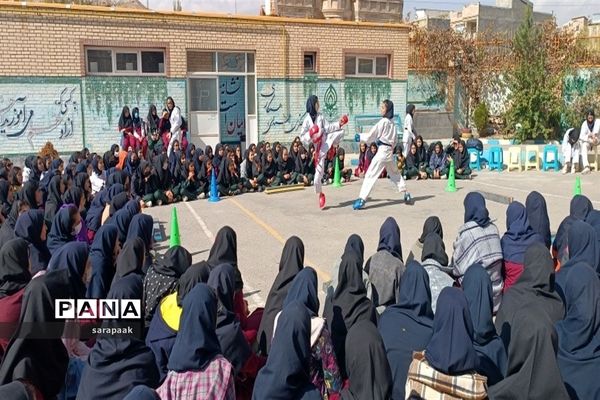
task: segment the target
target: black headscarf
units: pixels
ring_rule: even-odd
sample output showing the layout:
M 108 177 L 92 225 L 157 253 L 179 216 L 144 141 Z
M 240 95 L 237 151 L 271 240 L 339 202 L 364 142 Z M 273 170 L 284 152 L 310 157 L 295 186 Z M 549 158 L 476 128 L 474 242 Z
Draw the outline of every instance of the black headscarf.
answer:
M 307 100 L 306 107 L 306 113 L 310 116 L 313 123 L 315 124 L 318 113 L 316 109 L 316 104 L 318 101 L 318 97 L 315 95 L 310 95 Z
M 49 202 L 54 204 L 57 210 L 63 204 L 62 199 L 62 194 L 60 190 L 60 186 L 62 178 L 58 175 L 55 175 L 50 181 L 48 187 L 48 196 L 46 202 L 46 206 L 48 202 Z
M 10 188 L 10 185 L 8 181 L 0 178 L 0 213 L 6 218 L 10 212 L 11 205 L 8 200 L 8 196 Z
M 493 293 L 491 281 L 489 275 L 481 264 L 477 263 L 469 267 L 464 276 L 462 284 L 463 289 L 469 308 L 470 314 L 473 324 L 473 345 L 477 353 L 478 359 L 478 363 L 477 372 L 487 377 L 490 385 L 495 384 L 503 379 L 507 366 L 507 357 L 505 348 L 501 340 L 497 335 L 492 319 L 493 307 Z
M 38 191 L 39 187 L 37 183 L 30 180 L 23 185 L 19 193 L 18 198 L 27 201 L 32 209 L 36 209 L 40 207 L 36 199 L 36 192 Z
M 71 292 L 74 298 L 84 298 L 86 291 L 86 287 L 82 279 L 86 266 L 89 255 L 89 248 L 87 244 L 82 242 L 71 242 L 66 244 L 52 254 L 47 270 L 48 272 L 55 271 L 66 270 L 71 284 Z
M 310 369 L 310 356 L 311 352 L 310 341 L 311 326 L 309 313 L 305 306 L 298 302 L 292 302 L 283 309 L 278 319 L 278 325 L 273 339 L 271 351 L 266 364 L 259 372 L 254 385 L 252 400 L 271 399 L 304 399 L 313 398 L 316 388 L 311 384 Z
M 71 242 L 75 240 L 72 229 L 72 222 L 71 214 L 74 206 L 68 206 L 60 209 L 56 214 L 51 227 L 47 240 L 47 247 L 52 254 L 67 243 Z
M 84 194 L 83 190 L 78 187 L 74 186 L 64 192 L 63 197 L 63 203 L 66 204 L 72 205 L 79 209 L 80 205 L 81 199 Z
M 419 239 L 418 239 L 420 243 L 424 243 L 425 239 L 429 233 L 436 233 L 443 240 L 443 227 L 440 220 L 437 216 L 429 216 L 425 221 L 423 227 L 422 233 Z
M 364 244 L 361 237 L 356 234 L 352 234 L 348 239 L 345 246 L 344 253 L 352 252 L 358 257 L 361 268 L 362 269 L 364 262 Z
M 393 217 L 388 217 L 381 226 L 379 234 L 379 242 L 378 246 L 377 251 L 385 250 L 395 257 L 403 261 L 402 250 L 400 239 L 400 231 L 399 227 L 397 223 Z
M 108 224 L 116 226 L 118 230 L 118 237 L 120 242 L 123 243 L 126 241 L 130 223 L 132 222 L 133 216 L 130 210 L 124 207 L 115 213 L 111 218 L 106 224 Z
M 542 237 L 547 248 L 550 248 L 551 244 L 551 239 L 550 222 L 549 220 L 546 202 L 543 196 L 538 191 L 532 191 L 527 197 L 525 205 L 529 222 L 532 229 Z
M 0 248 L 7 242 L 12 239 L 16 238 L 14 230 L 17 220 L 19 216 L 19 211 L 21 207 L 25 206 L 25 201 L 21 200 L 16 200 L 14 203 L 10 213 L 0 228 Z
M 438 262 L 442 266 L 448 266 L 449 261 L 445 250 L 445 246 L 443 241 L 438 234 L 434 233 L 429 233 L 425 239 L 423 244 L 422 261 L 424 261 L 428 259 L 432 259 Z
M 279 265 L 279 270 L 274 282 L 268 294 L 263 314 L 257 336 L 260 350 L 263 355 L 268 355 L 271 345 L 271 340 L 273 337 L 273 329 L 275 318 L 281 310 L 288 291 L 294 278 L 304 266 L 304 244 L 298 237 L 292 236 L 286 242 L 283 249 Z
M 179 331 L 169 358 L 168 369 L 177 372 L 200 371 L 206 368 L 217 355 L 222 354 L 216 331 L 217 312 L 218 304 L 215 294 L 206 284 L 198 283 L 187 295 L 184 300 Z
M 28 249 L 29 245 L 27 241 L 20 238 L 9 240 L 0 250 L 0 298 L 6 297 L 11 295 L 25 287 L 31 279 L 31 275 L 28 268 L 29 264 L 28 255 Z
M 69 361 L 69 357 L 61 339 L 64 327 L 64 320 L 54 320 L 54 299 L 78 298 L 80 293 L 72 292 L 72 277 L 67 269 L 49 271 L 42 276 L 32 280 L 27 286 L 24 293 L 18 327 L 7 349 L 2 363 L 0 367 L 0 385 L 4 385 L 14 381 L 21 380 L 28 381 L 38 389 L 46 399 L 55 398 L 65 383 L 65 378 Z
M 560 224 L 556 234 L 555 239 L 552 245 L 552 249 L 556 252 L 558 260 L 563 263 L 568 259 L 568 233 L 571 225 L 575 220 L 585 221 L 587 218 L 589 213 L 593 210 L 593 206 L 590 200 L 586 196 L 580 195 L 575 195 L 570 202 L 570 215 L 565 218 Z
M 483 228 L 487 227 L 491 222 L 484 198 L 480 193 L 476 192 L 470 192 L 465 196 L 464 203 L 465 212 L 464 219 L 464 223 L 471 222 L 475 222 L 479 226 Z
M 385 115 L 382 116 L 390 120 L 393 120 L 394 116 L 394 105 L 392 101 L 390 100 L 384 100 L 383 102 L 386 106 L 386 111 Z
M 318 315 L 320 304 L 318 296 L 318 281 L 316 271 L 310 267 L 306 267 L 300 270 L 293 280 L 283 304 L 283 308 L 295 301 L 302 303 L 308 310 L 312 317 L 316 317 Z
M 177 297 L 177 303 L 181 308 L 183 305 L 183 301 L 186 295 L 199 283 L 207 283 L 210 275 L 211 270 L 206 261 L 202 261 L 192 265 L 180 276 L 178 284 Z
M 571 267 L 579 263 L 584 263 L 599 272 L 598 264 L 600 261 L 600 248 L 595 230 L 587 223 L 577 220 L 572 223 L 568 232 L 568 246 L 569 258 L 567 262 L 562 265 L 560 269 L 556 274 L 555 283 L 557 287 L 557 292 L 564 298 L 562 290 L 566 280 L 567 275 Z
M 564 320 L 557 322 L 556 327 L 558 338 L 558 350 L 557 359 L 559 368 L 567 390 L 572 399 L 591 399 L 600 397 L 600 383 L 597 378 L 597 372 L 600 367 L 600 282 L 597 278 L 596 271 L 583 263 L 579 263 L 571 268 L 565 281 L 564 292 L 566 311 Z
M 513 201 L 508 207 L 506 213 L 506 222 L 507 230 L 501 239 L 501 243 L 504 260 L 519 264 L 523 264 L 524 254 L 528 247 L 535 242 L 540 242 L 544 243 L 543 238 L 534 231 L 529 222 L 525 206 L 519 202 Z
M 111 286 L 120 279 L 131 274 L 135 274 L 142 275 L 143 262 L 145 251 L 145 246 L 143 241 L 140 237 L 136 237 L 127 240 L 124 244 L 117 258 L 115 272 Z
M 506 377 L 500 382 L 488 389 L 488 395 L 490 399 L 510 400 L 517 399 L 569 399 L 556 360 L 557 337 L 552 321 L 545 312 L 536 305 L 523 303 L 516 312 L 511 324 L 512 335 L 508 349 L 508 365 Z M 545 248 L 542 244 L 538 246 Z
M 119 129 L 128 129 L 132 128 L 133 124 L 133 119 L 129 109 L 127 106 L 124 106 L 121 113 L 119 120 Z M 129 115 L 125 117 L 125 111 L 127 111 Z
M 224 226 L 218 231 L 213 244 L 211 248 L 207 262 L 211 268 L 215 267 L 222 264 L 228 264 L 233 266 L 236 270 L 236 291 L 243 290 L 243 281 L 237 262 L 237 236 L 235 231 L 229 226 Z
M 345 350 L 344 346 L 348 330 L 357 322 L 363 320 L 370 320 L 376 324 L 376 311 L 372 303 L 367 297 L 367 293 L 362 278 L 362 270 L 359 257 L 353 252 L 347 252 L 342 257 L 338 275 L 338 284 L 331 298 L 327 298 L 324 309 L 324 316 L 330 328 L 332 342 L 335 352 L 342 377 L 346 378 L 345 363 Z
M 122 400 L 136 385 L 158 386 L 159 376 L 152 352 L 140 337 L 141 323 L 136 320 L 105 320 L 102 328 L 122 328 L 128 326 L 135 325 L 138 331 L 131 335 L 127 334 L 115 335 L 99 335 L 97 340 L 89 355 L 81 379 L 77 399 L 93 399 Z M 112 287 L 108 295 L 108 299 L 142 299 L 142 281 L 133 276 L 118 280 Z
M 524 270 L 515 284 L 504 294 L 501 306 L 498 311 L 495 322 L 496 330 L 507 348 L 512 336 L 511 331 L 511 323 L 517 312 L 526 304 L 536 305 L 541 310 L 554 322 L 561 320 L 564 316 L 564 306 L 559 294 L 555 291 L 554 276 L 554 266 L 551 256 L 543 244 L 535 243 L 525 252 Z
M 148 124 L 149 132 L 150 133 L 154 132 L 158 130 L 158 126 L 160 121 L 160 117 L 158 115 L 157 109 L 155 105 L 151 103 L 147 117 L 146 122 Z
M 450 375 L 459 375 L 474 371 L 478 365 L 478 358 L 472 342 L 473 334 L 473 328 L 468 306 L 465 296 L 459 288 L 447 287 L 441 291 L 437 301 L 432 337 L 425 350 L 425 357 L 431 366 L 440 372 Z
M 103 225 L 96 234 L 90 249 L 90 258 L 92 269 L 92 275 L 87 290 L 87 298 L 98 299 L 104 299 L 110 290 L 115 271 L 114 249 L 118 238 L 118 229 L 113 225 Z
M 170 247 L 158 263 L 154 265 L 154 270 L 162 275 L 179 278 L 187 269 L 191 265 L 192 259 L 191 255 L 184 247 L 178 246 Z
M 110 203 L 109 214 L 109 216 L 113 216 L 116 212 L 120 210 L 126 205 L 129 200 L 127 193 L 123 192 L 116 194 L 112 199 Z
M 15 235 L 24 239 L 30 243 L 30 252 L 29 256 L 31 263 L 31 271 L 33 275 L 46 268 L 50 259 L 51 255 L 46 245 L 46 241 L 41 241 L 41 234 L 44 227 L 44 212 L 41 210 L 30 210 L 18 217 L 15 227 Z
M 428 272 L 417 261 L 409 261 L 401 281 L 399 291 L 399 301 L 397 305 L 387 307 L 379 319 L 378 328 L 383 340 L 387 353 L 387 357 L 392 373 L 394 385 L 392 398 L 405 399 L 405 385 L 409 366 L 412 360 L 413 351 L 423 351 L 429 342 L 433 332 L 433 320 L 434 316 L 431 305 L 431 296 Z
M 146 258 L 145 260 L 144 271 L 147 271 L 148 267 L 151 265 L 152 259 L 150 252 L 154 243 L 153 237 L 154 227 L 153 229 L 154 222 L 153 217 L 147 214 L 139 213 L 134 215 L 129 226 L 127 236 L 127 240 L 134 238 L 141 238 L 145 246 Z
M 233 306 L 234 296 L 234 289 L 235 270 L 231 265 L 223 264 L 213 269 L 208 280 L 208 286 L 213 289 L 216 294 L 218 301 L 216 332 L 220 345 L 223 356 L 232 364 L 236 373 L 239 373 L 252 353 L 252 351 L 244 336 L 240 323 L 236 317 Z
M 341 398 L 345 400 L 359 400 L 363 399 L 386 400 L 391 398 L 393 383 L 391 370 L 386 355 L 386 350 L 382 339 L 375 325 L 371 321 L 363 320 L 358 322 L 349 330 L 345 344 L 346 362 L 346 368 L 350 382 L 348 387 L 342 391 Z

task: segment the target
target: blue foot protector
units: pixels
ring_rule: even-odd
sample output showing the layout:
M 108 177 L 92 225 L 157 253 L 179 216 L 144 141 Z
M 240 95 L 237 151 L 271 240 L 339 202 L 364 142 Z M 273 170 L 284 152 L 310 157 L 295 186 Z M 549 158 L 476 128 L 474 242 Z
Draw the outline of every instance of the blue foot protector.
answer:
M 359 198 L 353 204 L 353 208 L 354 210 L 358 210 L 363 208 L 365 204 L 365 202 L 364 200 Z

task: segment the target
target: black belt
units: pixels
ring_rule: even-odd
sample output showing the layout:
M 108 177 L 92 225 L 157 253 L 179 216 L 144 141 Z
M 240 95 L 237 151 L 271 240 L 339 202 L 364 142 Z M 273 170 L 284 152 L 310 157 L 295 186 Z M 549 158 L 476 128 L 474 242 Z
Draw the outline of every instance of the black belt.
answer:
M 383 146 L 393 147 L 390 144 L 386 143 L 383 142 L 378 140 L 376 143 L 378 146 L 384 145 Z

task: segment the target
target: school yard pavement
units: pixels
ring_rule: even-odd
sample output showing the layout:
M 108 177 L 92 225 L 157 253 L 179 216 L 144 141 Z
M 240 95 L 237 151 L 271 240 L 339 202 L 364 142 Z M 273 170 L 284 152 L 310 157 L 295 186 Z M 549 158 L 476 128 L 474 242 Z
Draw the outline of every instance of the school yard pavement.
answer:
M 278 263 L 285 240 L 294 234 L 304 241 L 306 251 L 305 264 L 318 270 L 321 307 L 323 303 L 322 284 L 330 279 L 330 270 L 342 254 L 346 240 L 352 232 L 361 235 L 365 244 L 365 259 L 376 251 L 380 224 L 389 216 L 394 216 L 400 227 L 403 252 L 405 257 L 420 234 L 424 220 L 431 215 L 436 215 L 442 220 L 447 254 L 452 255 L 452 243 L 463 220 L 463 199 L 468 192 L 478 190 L 512 197 L 523 204 L 528 193 L 535 189 L 546 197 L 553 234 L 567 214 L 575 180 L 575 175 L 564 175 L 554 172 L 496 172 L 482 171 L 471 181 L 457 181 L 458 192 L 445 193 L 446 181 L 408 181 L 407 185 L 414 199 L 414 205 L 406 205 L 387 179 L 379 179 L 365 208 L 359 211 L 352 210 L 352 203 L 357 197 L 362 180 L 356 180 L 339 188 L 323 186 L 327 197 L 327 208 L 319 210 L 314 188 L 278 194 L 250 193 L 212 203 L 202 200 L 176 204 L 182 244 L 192 253 L 194 262 L 206 259 L 215 235 L 222 226 L 229 225 L 238 233 L 238 263 L 244 279 L 246 297 L 251 307 L 262 306 L 278 270 Z M 164 228 L 165 240 L 154 245 L 160 253 L 167 249 L 172 205 L 145 209 Z M 600 175 L 594 173 L 581 176 L 583 194 L 589 197 L 595 207 L 600 207 Z M 488 200 L 486 204 L 502 235 L 506 228 L 506 205 Z

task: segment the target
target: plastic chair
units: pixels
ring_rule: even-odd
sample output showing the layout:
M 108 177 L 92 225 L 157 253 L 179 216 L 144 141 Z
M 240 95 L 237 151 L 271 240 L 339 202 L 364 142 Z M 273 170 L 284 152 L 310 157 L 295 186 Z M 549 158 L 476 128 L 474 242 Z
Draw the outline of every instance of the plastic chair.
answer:
M 532 167 L 539 171 L 539 150 L 538 146 L 526 146 L 525 149 L 525 171 Z M 529 156 L 533 153 L 534 155 L 533 160 L 531 160 L 531 156 Z
M 501 147 L 499 146 L 495 146 L 491 148 L 490 149 L 490 158 L 488 163 L 488 167 L 490 171 L 496 169 L 500 172 L 502 172 L 503 168 L 503 152 Z
M 517 169 L 520 173 L 523 169 L 521 151 L 521 147 L 517 146 L 513 146 L 508 149 L 508 154 L 507 171 L 510 171 L 512 169 Z
M 479 151 L 477 149 L 473 148 L 468 148 L 469 160 L 469 167 L 471 170 L 475 170 L 475 169 L 479 171 L 482 169 L 481 166 L 481 155 Z
M 543 171 L 547 171 L 548 169 L 552 169 L 555 171 L 560 171 L 559 154 L 558 146 L 554 145 L 547 145 L 543 147 L 542 167 Z

